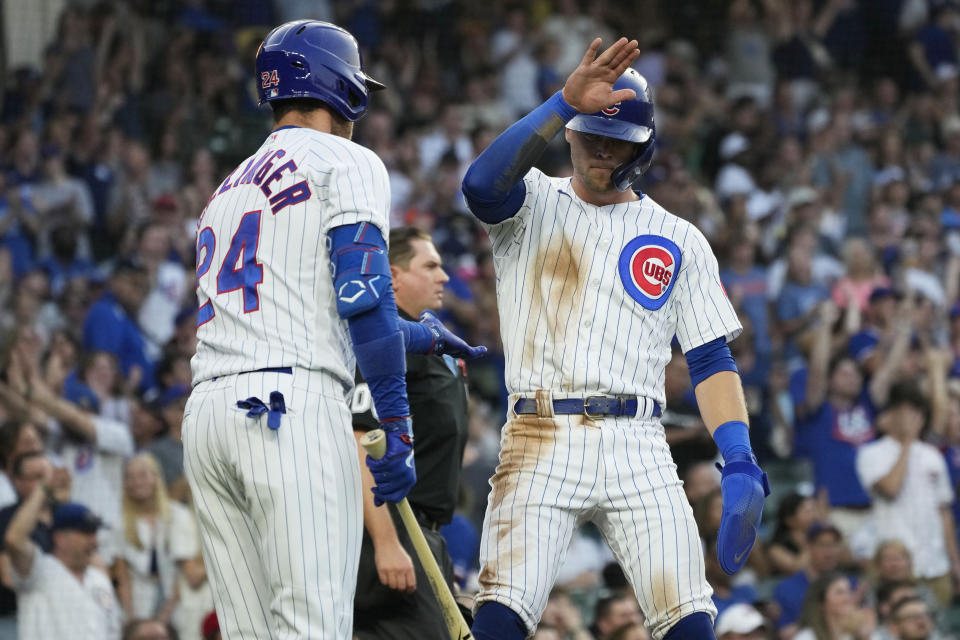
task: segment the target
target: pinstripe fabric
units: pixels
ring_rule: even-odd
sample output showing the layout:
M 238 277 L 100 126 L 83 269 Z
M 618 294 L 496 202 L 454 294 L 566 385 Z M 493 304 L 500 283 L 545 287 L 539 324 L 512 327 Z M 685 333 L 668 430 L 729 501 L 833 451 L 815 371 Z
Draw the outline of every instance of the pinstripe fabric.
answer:
M 558 395 L 592 393 L 645 396 L 664 404 L 664 369 L 670 358 L 670 342 L 675 333 L 684 351 L 722 336 L 732 340 L 743 330 L 720 284 L 716 259 L 702 233 L 689 223 L 670 214 L 648 197 L 633 203 L 594 207 L 574 196 L 569 179 L 551 178 L 532 168 L 525 179 L 527 198 L 517 215 L 497 225 L 484 225 L 489 231 L 497 278 L 498 302 L 506 361 L 506 383 L 509 393 L 531 394 L 538 389 L 550 389 Z M 647 234 L 662 236 L 677 244 L 683 255 L 683 263 L 667 303 L 657 311 L 646 310 L 628 295 L 618 276 L 619 251 L 634 237 Z
M 349 413 L 340 383 L 327 373 L 294 369 L 294 374 L 256 373 L 228 376 L 198 384 L 187 403 L 184 419 L 185 470 L 196 501 L 204 552 L 224 637 L 243 639 L 350 639 L 352 631 L 353 600 L 359 556 L 362 515 L 359 467 Z M 267 429 L 265 416 L 252 419 L 235 406 L 236 398 L 263 397 L 278 389 L 286 399 L 287 411 L 278 430 Z
M 370 221 L 388 238 L 389 184 L 384 164 L 370 151 L 347 140 L 313 130 L 294 128 L 272 132 L 260 149 L 226 178 L 203 211 L 198 228 L 198 297 L 201 309 L 197 352 L 191 362 L 194 386 L 184 417 L 185 470 L 195 498 L 204 550 L 224 637 L 244 640 L 301 638 L 339 640 L 352 638 L 352 614 L 362 528 L 359 464 L 349 408 L 355 362 L 345 322 L 337 315 L 326 243 L 326 232 L 338 226 Z M 278 430 L 268 429 L 265 417 L 250 419 L 235 403 L 252 396 L 266 400 L 273 390 L 283 393 L 287 411 Z M 292 366 L 294 374 L 244 372 Z
M 517 397 L 548 393 L 555 398 L 595 394 L 639 396 L 665 405 L 664 374 L 674 334 L 685 351 L 720 337 L 732 339 L 743 330 L 719 280 L 717 262 L 703 234 L 689 223 L 672 215 L 648 197 L 629 203 L 595 208 L 576 197 L 568 179 L 549 178 L 534 168 L 525 176 L 526 200 L 517 215 L 497 225 L 486 225 L 491 238 L 511 409 Z M 698 610 L 714 615 L 698 533 L 659 422 L 651 416 L 652 402 L 643 401 L 638 416 L 592 420 L 579 416 L 517 416 L 511 412 L 502 433 L 500 464 L 493 478 L 481 545 L 480 603 L 498 601 L 519 613 L 531 630 L 538 622 L 576 526 L 587 520 L 596 523 L 632 583 L 655 638 L 660 639 L 681 618 Z M 619 264 L 622 249 L 635 237 L 655 235 L 676 244 L 682 260 L 665 304 L 652 310 L 634 300 L 621 280 Z
M 354 360 L 345 322 L 337 315 L 326 245 L 326 232 L 335 227 L 369 221 L 380 229 L 384 238 L 388 238 L 389 182 L 385 166 L 373 152 L 350 141 L 317 131 L 299 128 L 280 130 L 270 135 L 259 150 L 225 179 L 200 218 L 199 229 L 211 228 L 217 240 L 210 269 L 198 280 L 199 304 L 211 301 L 214 317 L 197 328 L 198 348 L 191 362 L 194 384 L 213 377 L 270 367 L 299 366 L 310 370 L 325 369 L 352 389 Z M 217 276 L 244 213 L 261 210 L 257 261 L 263 266 L 263 282 L 256 287 L 260 306 L 255 312 L 245 312 L 243 292 L 237 291 L 218 293 Z M 284 171 L 268 187 L 272 196 L 306 179 L 311 195 L 307 200 L 281 208 L 275 215 L 263 187 L 271 172 L 292 160 L 297 169 Z M 260 167 L 267 167 L 273 154 L 282 149 L 285 155 L 274 160 L 260 184 L 243 180 L 264 159 Z

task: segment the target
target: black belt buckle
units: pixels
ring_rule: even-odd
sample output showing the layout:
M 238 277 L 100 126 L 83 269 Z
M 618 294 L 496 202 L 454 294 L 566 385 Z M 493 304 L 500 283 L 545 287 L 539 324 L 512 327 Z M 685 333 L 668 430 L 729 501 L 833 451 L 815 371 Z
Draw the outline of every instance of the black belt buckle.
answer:
M 590 404 L 591 400 L 596 400 L 603 401 L 609 399 L 601 395 L 592 395 L 590 396 L 586 396 L 583 400 L 583 415 L 588 418 L 593 418 L 608 414 L 611 412 L 601 404 L 601 406 L 596 413 L 592 413 L 590 409 Z

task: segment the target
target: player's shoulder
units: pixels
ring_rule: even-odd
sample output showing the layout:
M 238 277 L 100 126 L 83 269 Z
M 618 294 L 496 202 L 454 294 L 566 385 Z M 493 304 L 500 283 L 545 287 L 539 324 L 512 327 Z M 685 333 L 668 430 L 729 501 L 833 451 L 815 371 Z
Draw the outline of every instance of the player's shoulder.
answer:
M 702 251 L 704 247 L 709 247 L 709 243 L 703 233 L 695 224 L 668 211 L 647 194 L 640 201 L 640 205 L 645 214 L 651 232 L 669 239 L 677 245 L 681 251 Z
M 278 142 L 285 142 L 284 137 L 296 143 L 295 153 L 301 157 L 307 167 L 320 174 L 329 175 L 335 173 L 358 171 L 385 175 L 387 171 L 385 165 L 375 152 L 351 140 L 333 134 L 305 128 L 281 130 Z

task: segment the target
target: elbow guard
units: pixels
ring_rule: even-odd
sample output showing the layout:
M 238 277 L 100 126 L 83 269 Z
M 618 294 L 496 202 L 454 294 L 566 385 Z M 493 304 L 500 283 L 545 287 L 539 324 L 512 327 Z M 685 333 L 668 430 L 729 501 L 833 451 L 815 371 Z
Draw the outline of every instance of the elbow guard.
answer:
M 725 339 L 722 337 L 690 350 L 685 354 L 694 389 L 704 380 L 716 373 L 723 371 L 739 372 Z
M 347 319 L 374 308 L 378 305 L 385 292 L 390 290 L 391 284 L 389 260 L 384 240 L 378 228 L 368 223 L 360 223 L 335 228 L 329 232 L 327 239 L 337 310 L 340 316 Z

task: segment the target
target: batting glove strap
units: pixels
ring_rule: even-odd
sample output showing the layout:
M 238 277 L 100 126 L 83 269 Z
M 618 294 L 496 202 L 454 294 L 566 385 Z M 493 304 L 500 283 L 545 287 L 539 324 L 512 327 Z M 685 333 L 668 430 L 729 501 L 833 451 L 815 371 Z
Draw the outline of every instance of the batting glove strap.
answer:
M 756 464 L 746 461 L 734 461 L 721 468 L 722 473 L 721 486 L 723 509 L 717 541 L 717 553 L 719 562 L 724 572 L 731 575 L 740 570 L 745 563 L 755 542 L 760 525 L 765 498 L 770 492 L 767 476 Z

